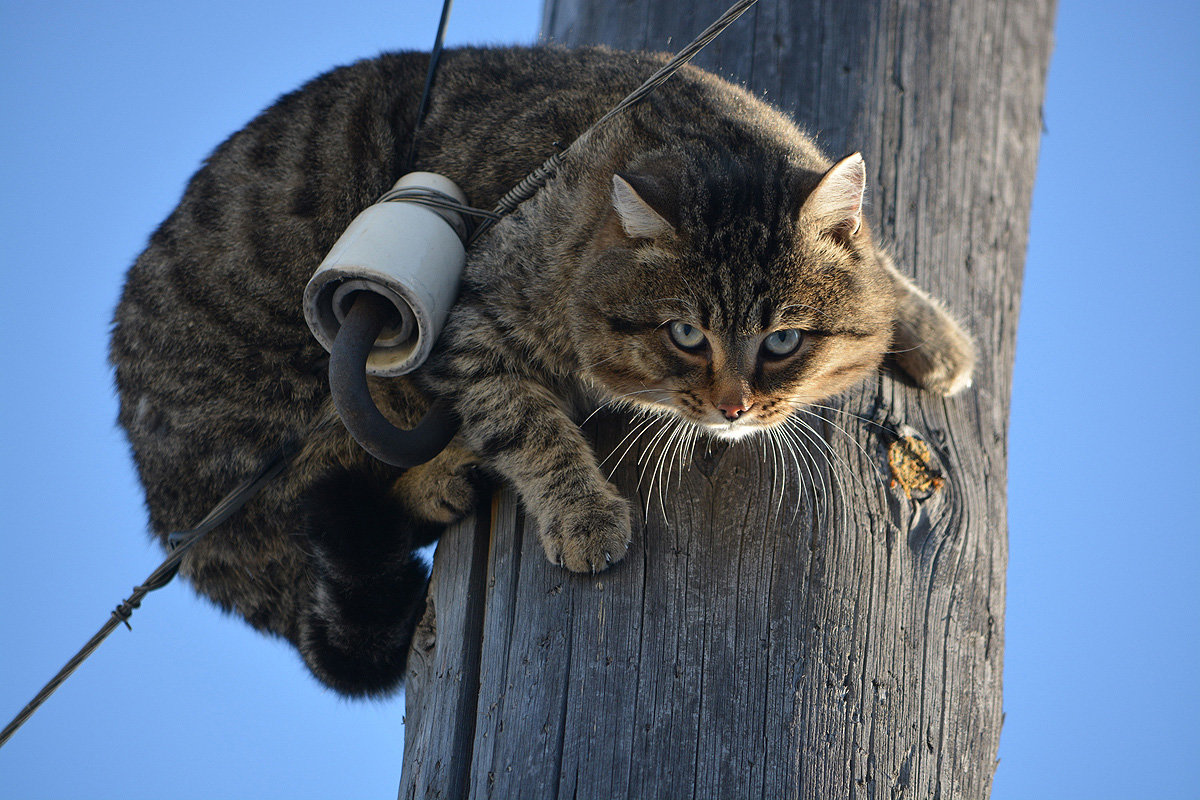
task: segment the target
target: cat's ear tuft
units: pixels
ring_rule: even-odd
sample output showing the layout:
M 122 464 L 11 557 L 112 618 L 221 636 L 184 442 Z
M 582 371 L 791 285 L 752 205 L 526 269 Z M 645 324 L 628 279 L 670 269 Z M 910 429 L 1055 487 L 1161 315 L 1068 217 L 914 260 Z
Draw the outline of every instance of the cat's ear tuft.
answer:
M 860 230 L 862 222 L 862 209 L 866 178 L 865 165 L 861 154 L 857 152 L 840 160 L 829 169 L 803 204 L 801 215 L 815 222 L 823 230 L 843 236 L 852 236 Z
M 612 183 L 612 204 L 628 237 L 652 239 L 674 234 L 675 228 L 664 215 L 667 209 L 660 210 L 656 209 L 654 203 L 662 208 L 664 204 L 656 182 L 652 179 L 641 176 L 613 174 Z

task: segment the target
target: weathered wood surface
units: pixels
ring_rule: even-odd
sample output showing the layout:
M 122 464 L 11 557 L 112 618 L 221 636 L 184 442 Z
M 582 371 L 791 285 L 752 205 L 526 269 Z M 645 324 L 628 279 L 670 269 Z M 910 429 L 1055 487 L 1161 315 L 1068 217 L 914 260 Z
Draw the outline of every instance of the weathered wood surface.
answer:
M 803 465 L 778 469 L 771 452 L 744 445 L 698 452 L 660 501 L 640 483 L 637 445 L 615 476 L 622 489 L 650 509 L 625 561 L 596 578 L 576 577 L 548 564 L 512 495 L 502 494 L 477 532 L 466 526 L 446 538 L 438 552 L 431 595 L 435 612 L 411 659 L 402 797 L 591 798 L 980 798 L 989 796 L 1000 730 L 1006 525 L 1006 428 L 1020 288 L 1054 0 L 979 0 L 815 2 L 762 1 L 700 56 L 698 63 L 754 88 L 796 116 L 834 156 L 861 149 L 869 166 L 869 217 L 905 269 L 964 319 L 982 347 L 974 389 L 949 401 L 922 395 L 894 375 L 883 375 L 812 422 L 823 443 Z M 544 26 L 547 38 L 573 45 L 600 41 L 624 48 L 677 49 L 725 9 L 726 0 L 657 1 L 547 0 Z M 898 429 L 927 441 L 944 485 L 907 495 L 888 465 Z M 607 420 L 593 426 L 600 451 L 611 450 L 623 436 L 622 422 Z

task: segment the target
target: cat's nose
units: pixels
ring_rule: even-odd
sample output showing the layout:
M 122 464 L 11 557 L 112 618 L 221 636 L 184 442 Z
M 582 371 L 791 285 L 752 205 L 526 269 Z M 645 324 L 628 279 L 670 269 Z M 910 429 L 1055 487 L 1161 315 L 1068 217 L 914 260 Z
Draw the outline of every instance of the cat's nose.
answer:
M 737 420 L 740 416 L 748 410 L 751 404 L 737 403 L 727 403 L 719 404 L 717 407 L 728 420 L 733 421 Z

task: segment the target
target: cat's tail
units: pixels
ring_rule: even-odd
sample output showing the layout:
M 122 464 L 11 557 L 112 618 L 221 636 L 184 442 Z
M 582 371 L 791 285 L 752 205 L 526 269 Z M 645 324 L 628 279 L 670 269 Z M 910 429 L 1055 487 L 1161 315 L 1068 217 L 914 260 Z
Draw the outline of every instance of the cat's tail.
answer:
M 309 668 L 321 681 L 346 696 L 379 697 L 394 691 L 401 684 L 412 635 L 423 613 L 429 569 L 414 551 L 432 538 L 423 526 L 412 521 L 399 501 L 391 496 L 387 480 L 366 471 L 339 470 L 316 482 L 306 499 L 306 531 L 313 572 L 313 591 L 301 618 L 298 647 Z

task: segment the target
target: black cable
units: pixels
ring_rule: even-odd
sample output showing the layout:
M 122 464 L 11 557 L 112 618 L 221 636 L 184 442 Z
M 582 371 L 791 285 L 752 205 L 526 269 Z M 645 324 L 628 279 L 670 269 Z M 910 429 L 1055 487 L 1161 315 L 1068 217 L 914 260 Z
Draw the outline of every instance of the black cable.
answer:
M 332 397 L 339 416 L 356 441 L 375 458 L 392 466 L 410 468 L 431 460 L 452 440 L 460 425 L 449 400 L 438 398 L 412 430 L 401 429 L 385 418 L 372 399 L 366 380 L 366 361 L 377 337 L 387 322 L 396 312 L 389 300 L 370 291 L 361 291 L 353 294 L 353 304 L 342 323 L 330 353 L 329 380 Z
M 426 114 L 432 87 L 442 52 L 445 33 L 452 4 L 452 0 L 444 0 L 443 7 L 428 69 L 407 158 L 405 172 L 411 172 L 414 164 L 418 135 Z

